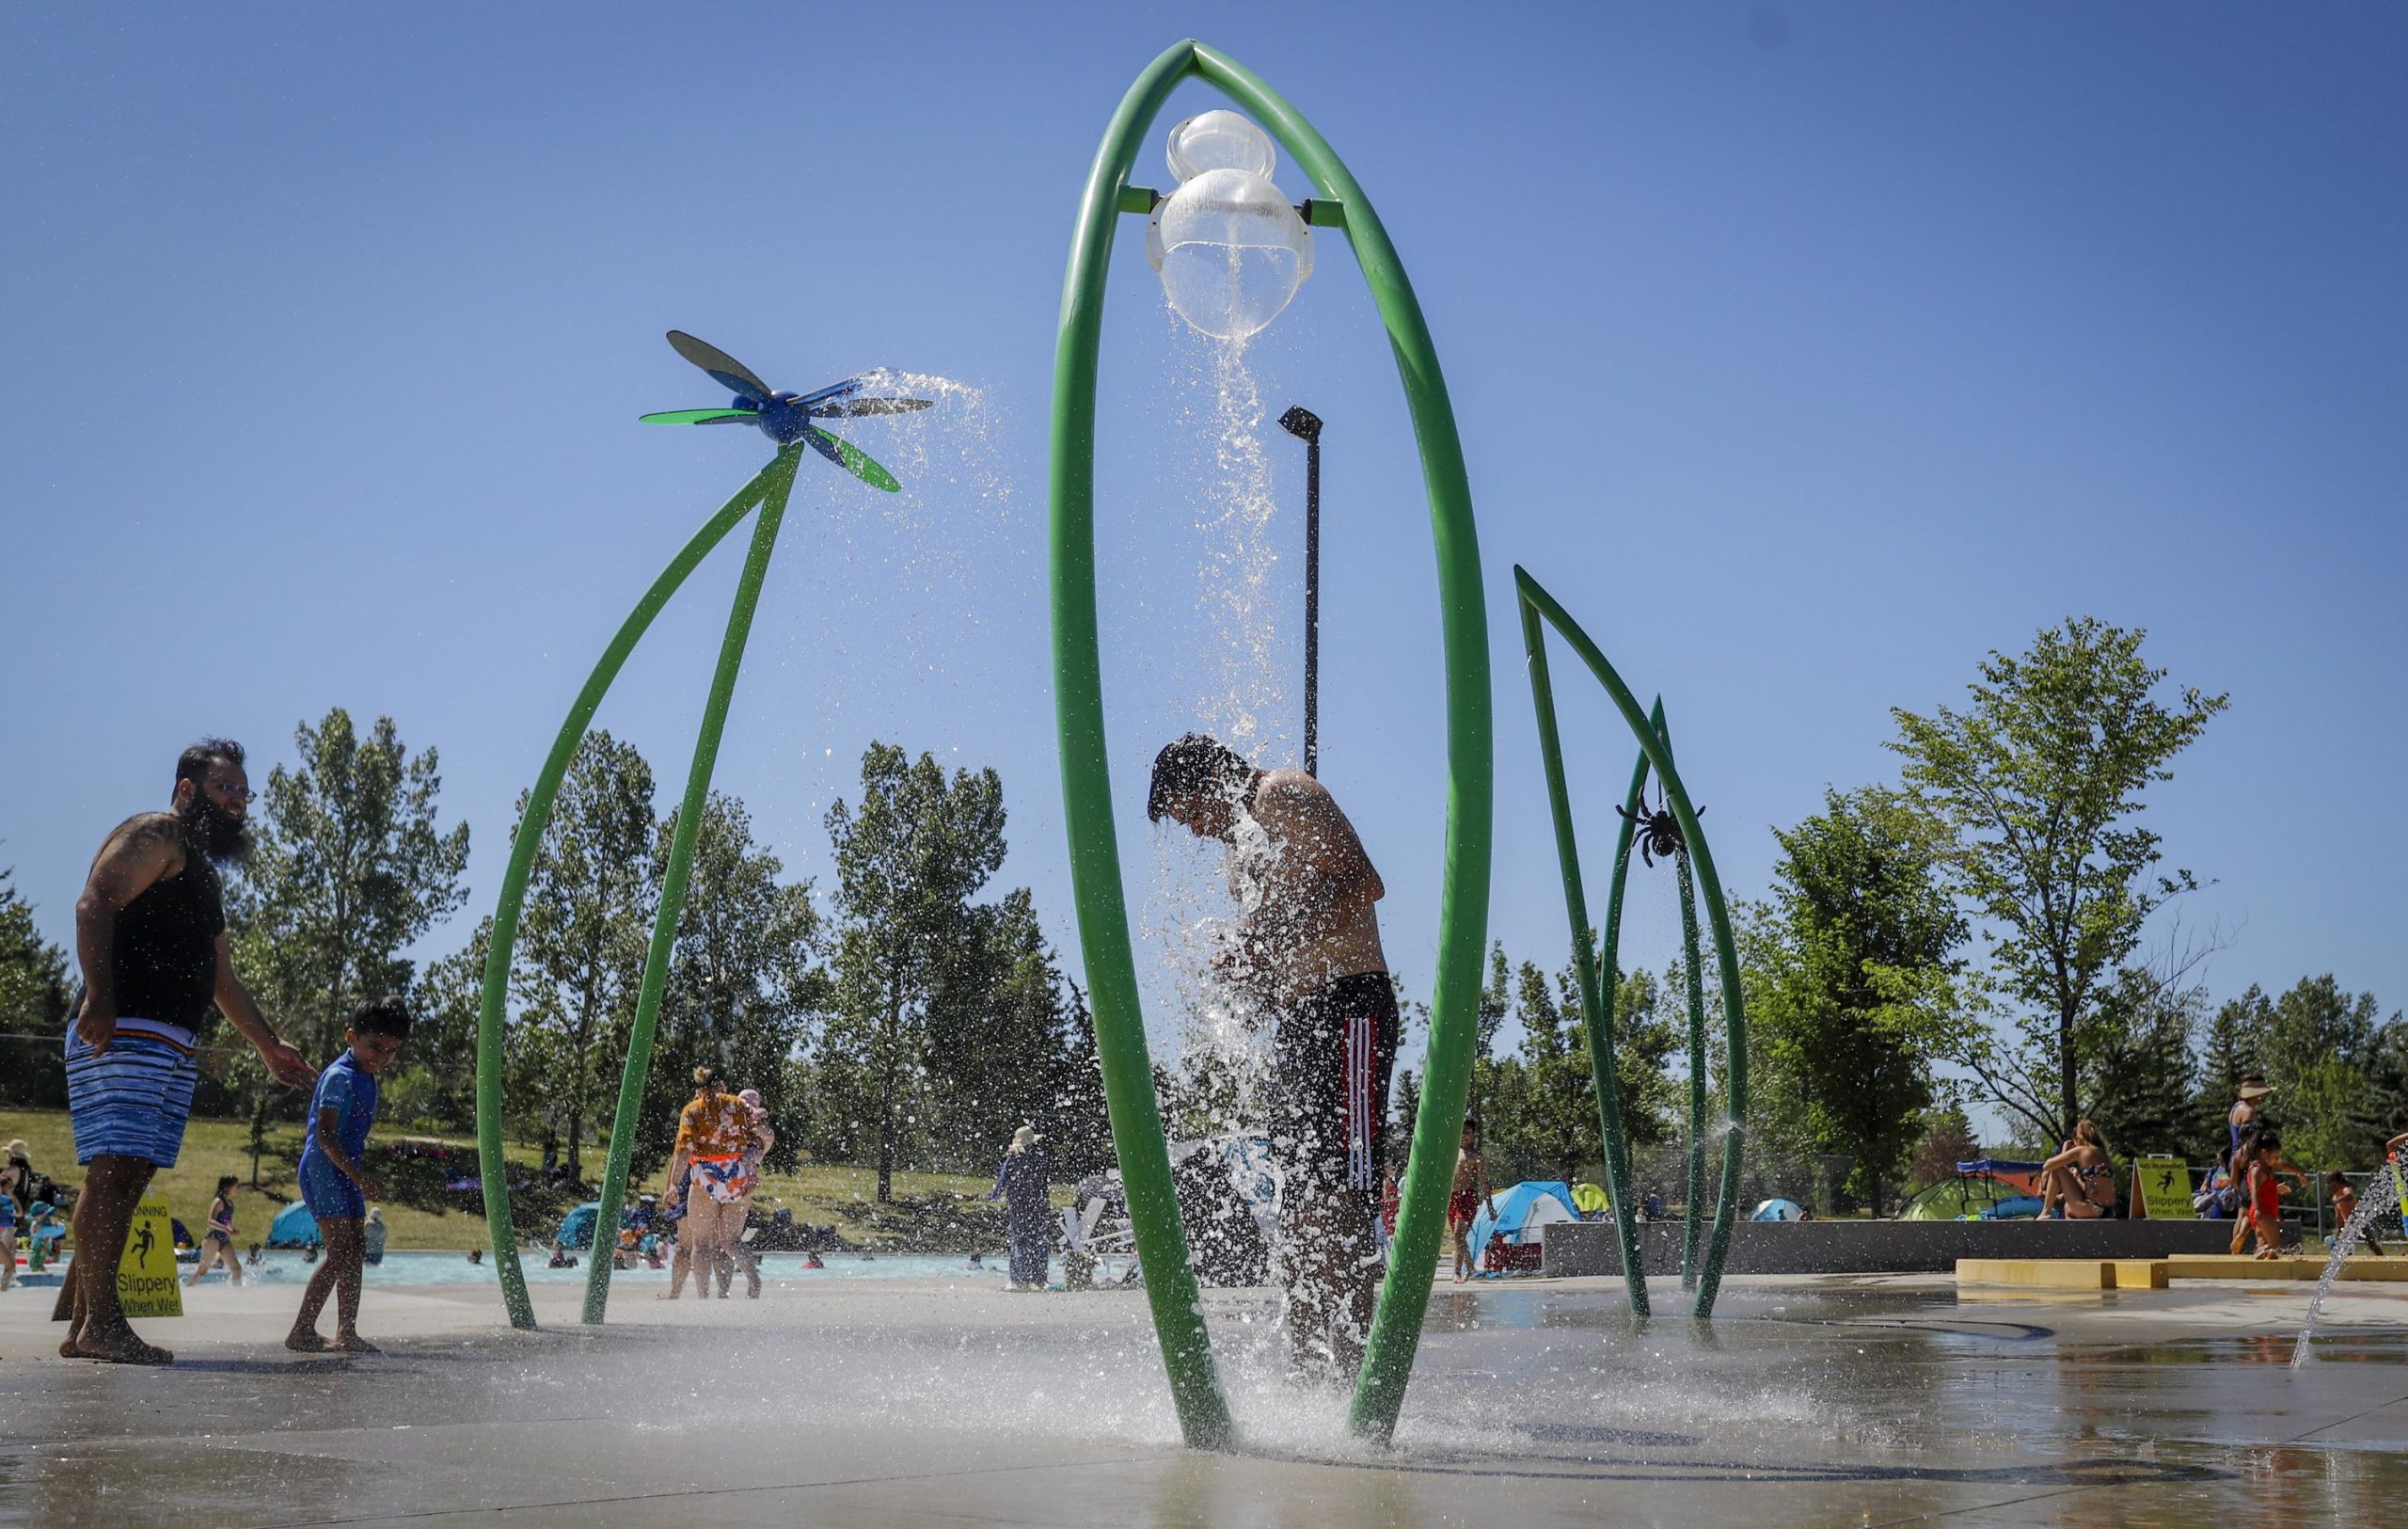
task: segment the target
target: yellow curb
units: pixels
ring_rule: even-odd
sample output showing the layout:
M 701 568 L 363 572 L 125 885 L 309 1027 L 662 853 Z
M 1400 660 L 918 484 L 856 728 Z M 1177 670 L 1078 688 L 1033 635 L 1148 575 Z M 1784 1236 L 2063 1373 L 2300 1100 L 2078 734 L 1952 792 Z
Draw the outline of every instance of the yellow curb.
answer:
M 2115 1288 L 2115 1261 L 2050 1259 L 1959 1259 L 1956 1265 L 1956 1279 L 1958 1283 L 2093 1291 Z

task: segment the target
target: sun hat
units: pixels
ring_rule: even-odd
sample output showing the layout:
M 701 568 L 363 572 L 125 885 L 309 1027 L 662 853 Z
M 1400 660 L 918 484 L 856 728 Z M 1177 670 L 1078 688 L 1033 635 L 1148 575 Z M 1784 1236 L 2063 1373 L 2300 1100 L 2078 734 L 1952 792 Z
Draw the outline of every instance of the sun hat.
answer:
M 2242 1102 L 2252 1102 L 2270 1095 L 2276 1091 L 2263 1082 L 2242 1082 L 2237 1091 L 2237 1098 Z

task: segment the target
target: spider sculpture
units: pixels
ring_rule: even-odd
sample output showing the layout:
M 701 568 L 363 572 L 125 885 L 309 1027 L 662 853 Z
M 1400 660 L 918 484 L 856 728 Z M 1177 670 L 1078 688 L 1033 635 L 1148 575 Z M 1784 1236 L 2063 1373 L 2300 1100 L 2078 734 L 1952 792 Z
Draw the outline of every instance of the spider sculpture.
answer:
M 1635 825 L 1637 843 L 1644 863 L 1652 868 L 1658 856 L 1687 855 L 1687 845 L 1676 817 L 1670 809 L 1668 799 L 1659 796 L 1656 805 L 1650 811 L 1642 789 L 1640 799 L 1640 812 L 1634 813 L 1617 805 L 1615 811 Z M 1696 810 L 1702 818 L 1704 807 Z

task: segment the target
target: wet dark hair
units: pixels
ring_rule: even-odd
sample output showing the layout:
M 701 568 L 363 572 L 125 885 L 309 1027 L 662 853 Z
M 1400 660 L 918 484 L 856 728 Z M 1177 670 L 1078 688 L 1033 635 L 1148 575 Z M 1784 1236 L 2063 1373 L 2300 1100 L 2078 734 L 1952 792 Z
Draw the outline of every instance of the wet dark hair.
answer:
M 364 1001 L 355 1009 L 348 1021 L 349 1027 L 358 1033 L 406 1039 L 410 1034 L 413 1021 L 405 1002 L 399 995 L 388 995 Z
M 243 746 L 232 741 L 214 737 L 203 739 L 183 750 L 178 759 L 175 772 L 176 783 L 191 780 L 198 788 L 205 779 L 211 764 L 217 763 L 238 768 L 244 767 L 246 756 Z
M 241 1181 L 238 1174 L 223 1174 L 219 1179 L 216 1186 L 215 1194 L 217 1198 L 222 1199 L 230 1187 L 236 1186 Z
M 1477 1132 L 1482 1128 L 1481 1123 L 1477 1116 L 1466 1115 L 1462 1123 L 1462 1129 Z
M 1161 749 L 1152 767 L 1147 808 L 1149 822 L 1159 822 L 1175 801 L 1224 791 L 1232 795 L 1251 778 L 1254 771 L 1245 759 L 1208 734 L 1189 733 Z

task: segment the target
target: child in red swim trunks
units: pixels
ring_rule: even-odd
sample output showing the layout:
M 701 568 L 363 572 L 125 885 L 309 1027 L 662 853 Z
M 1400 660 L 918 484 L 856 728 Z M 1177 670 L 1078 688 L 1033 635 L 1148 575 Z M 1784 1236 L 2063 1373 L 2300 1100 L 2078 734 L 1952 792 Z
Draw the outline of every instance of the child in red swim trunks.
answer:
M 1466 1282 L 1476 1262 L 1467 1241 L 1472 1223 L 1490 1194 L 1479 1144 L 1480 1122 L 1467 1116 L 1463 1126 L 1458 1159 L 1451 1187 L 1448 1213 L 1448 1231 L 1454 1249 L 1454 1283 Z

